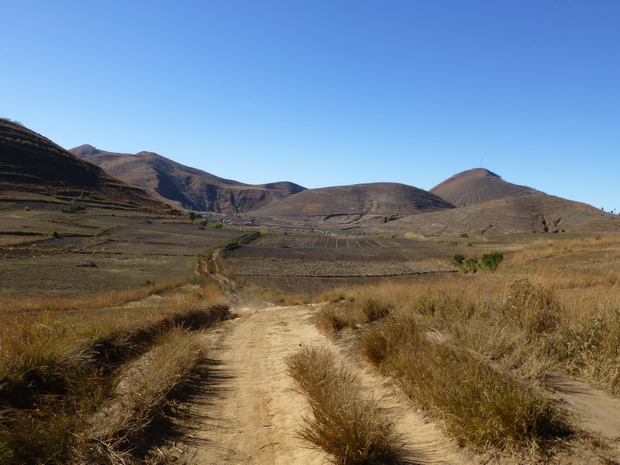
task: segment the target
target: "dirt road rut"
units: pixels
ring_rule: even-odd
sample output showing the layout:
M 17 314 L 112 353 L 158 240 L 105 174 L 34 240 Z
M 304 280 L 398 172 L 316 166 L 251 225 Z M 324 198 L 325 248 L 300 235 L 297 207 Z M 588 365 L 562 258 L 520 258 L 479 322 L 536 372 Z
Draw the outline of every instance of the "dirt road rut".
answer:
M 295 384 L 286 371 L 286 358 L 304 346 L 326 346 L 340 353 L 337 346 L 318 332 L 312 322 L 315 307 L 309 306 L 234 309 L 240 317 L 226 323 L 221 329 L 205 335 L 203 342 L 213 360 L 209 387 L 200 401 L 194 406 L 199 423 L 193 425 L 193 435 L 183 444 L 177 445 L 184 450 L 188 463 L 201 464 L 299 464 L 308 465 L 329 463 L 329 458 L 320 451 L 308 448 L 308 444 L 296 437 L 295 432 L 303 422 L 302 417 L 309 413 L 305 398 L 297 392 Z M 410 463 L 457 464 L 476 463 L 473 456 L 463 451 L 441 434 L 439 428 L 425 422 L 423 417 L 415 412 L 404 398 L 380 376 L 351 364 L 367 388 L 385 411 L 396 418 L 411 456 Z M 346 356 L 339 354 L 340 358 L 347 364 Z

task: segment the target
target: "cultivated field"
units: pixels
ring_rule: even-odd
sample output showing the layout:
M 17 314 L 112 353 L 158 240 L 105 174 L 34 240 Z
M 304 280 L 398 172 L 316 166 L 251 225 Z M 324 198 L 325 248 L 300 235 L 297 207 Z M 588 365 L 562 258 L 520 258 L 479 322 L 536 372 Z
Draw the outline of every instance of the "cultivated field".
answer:
M 225 262 L 237 275 L 242 276 L 262 287 L 271 287 L 288 294 L 303 293 L 314 295 L 336 285 L 375 283 L 386 277 L 402 279 L 420 274 L 454 272 L 454 266 L 450 263 L 454 254 L 460 253 L 465 249 L 457 244 L 440 245 L 424 241 L 393 238 L 359 237 L 334 237 L 323 235 L 302 234 L 294 235 L 266 234 L 258 239 L 228 254 Z
M 143 285 L 191 277 L 194 273 L 192 265 L 196 256 L 243 233 L 235 230 L 205 228 L 184 219 L 154 215 L 144 212 L 92 207 L 71 213 L 60 213 L 58 203 L 24 200 L 0 200 L 0 282 L 0 296 L 75 296 L 112 289 L 128 289 Z

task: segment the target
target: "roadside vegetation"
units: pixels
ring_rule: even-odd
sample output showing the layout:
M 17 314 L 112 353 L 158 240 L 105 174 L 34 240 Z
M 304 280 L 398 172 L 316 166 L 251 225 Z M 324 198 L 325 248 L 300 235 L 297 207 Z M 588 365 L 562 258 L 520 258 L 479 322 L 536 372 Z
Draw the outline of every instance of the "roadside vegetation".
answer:
M 133 460 L 141 460 L 139 446 L 149 440 L 147 430 L 165 415 L 167 406 L 191 378 L 204 356 L 193 339 L 192 332 L 229 318 L 229 310 L 215 286 L 181 286 L 179 282 L 131 291 L 109 293 L 89 299 L 1 300 L 3 333 L 0 342 L 0 462 L 4 464 L 44 463 L 49 464 L 86 463 L 125 463 L 122 458 L 137 454 Z M 150 295 L 158 295 L 157 300 L 144 305 L 139 301 Z M 175 294 L 165 294 L 173 288 Z
M 341 288 L 326 292 L 317 300 L 326 302 L 316 316 L 316 325 L 324 332 L 352 344 L 361 355 L 383 373 L 394 378 L 415 404 L 442 419 L 451 435 L 474 450 L 513 450 L 545 457 L 552 453 L 559 441 L 578 432 L 569 423 L 561 407 L 553 402 L 547 373 L 560 372 L 600 387 L 613 394 L 620 394 L 620 378 L 617 367 L 617 349 L 620 345 L 619 293 L 620 275 L 615 264 L 620 257 L 618 236 L 605 237 L 536 242 L 519 250 L 504 254 L 507 260 L 492 261 L 485 267 L 494 273 L 452 274 L 423 278 L 405 284 L 389 283 L 374 286 Z M 465 256 L 453 259 L 466 265 Z
M 403 443 L 396 432 L 393 420 L 381 413 L 375 400 L 365 395 L 362 391 L 359 380 L 351 371 L 336 362 L 334 354 L 323 348 L 305 348 L 288 359 L 289 374 L 294 378 L 308 399 L 311 409 L 311 416 L 304 418 L 306 424 L 298 431 L 298 435 L 312 445 L 328 453 L 334 464 L 368 465 L 375 464 L 394 464 L 401 463 Z

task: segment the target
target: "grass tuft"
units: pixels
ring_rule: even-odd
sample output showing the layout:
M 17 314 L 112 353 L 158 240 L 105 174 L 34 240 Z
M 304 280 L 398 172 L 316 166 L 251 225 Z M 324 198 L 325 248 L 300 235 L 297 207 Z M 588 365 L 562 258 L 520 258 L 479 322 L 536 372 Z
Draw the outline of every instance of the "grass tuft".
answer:
M 420 406 L 434 411 L 445 419 L 446 427 L 452 435 L 476 448 L 484 448 L 490 445 L 499 448 L 520 446 L 544 449 L 548 442 L 568 433 L 566 425 L 550 400 L 540 394 L 531 387 L 508 373 L 494 367 L 484 358 L 464 348 L 449 344 L 434 332 L 426 330 L 411 316 L 402 316 L 386 318 L 381 324 L 371 328 L 361 341 L 362 352 L 367 359 L 398 380 L 406 393 Z
M 392 420 L 380 414 L 376 401 L 363 395 L 357 378 L 342 366 L 337 366 L 332 353 L 325 349 L 305 348 L 288 359 L 289 374 L 295 379 L 309 400 L 312 416 L 305 418 L 305 426 L 298 431 L 300 437 L 329 454 L 334 464 L 392 464 L 401 463 L 402 453 L 401 439 L 395 431 L 395 426 Z

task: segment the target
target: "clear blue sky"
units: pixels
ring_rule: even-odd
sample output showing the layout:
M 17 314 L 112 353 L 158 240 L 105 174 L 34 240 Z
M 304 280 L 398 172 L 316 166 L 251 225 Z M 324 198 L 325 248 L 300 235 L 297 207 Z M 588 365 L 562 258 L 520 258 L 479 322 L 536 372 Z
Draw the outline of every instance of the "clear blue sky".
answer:
M 576 0 L 397 0 L 393 1 L 363 0 L 193 0 L 92 0 L 22 0 L 3 3 L 0 33 L 0 116 L 16 120 L 67 148 L 89 143 L 102 150 L 131 153 L 148 150 L 219 176 L 254 184 L 286 180 L 313 187 L 384 181 L 398 182 L 428 189 L 460 171 L 483 166 L 512 182 L 608 210 L 620 207 L 620 0 Z

